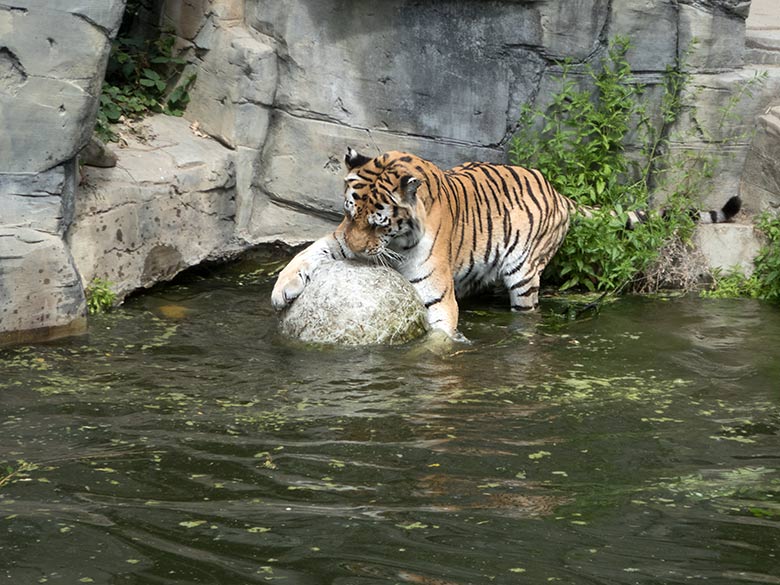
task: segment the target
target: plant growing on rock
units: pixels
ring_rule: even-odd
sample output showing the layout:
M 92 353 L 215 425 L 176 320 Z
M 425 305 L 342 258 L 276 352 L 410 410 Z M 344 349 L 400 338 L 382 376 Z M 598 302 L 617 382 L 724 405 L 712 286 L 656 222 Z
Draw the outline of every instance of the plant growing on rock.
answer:
M 119 123 L 122 118 L 133 119 L 152 113 L 162 113 L 180 117 L 189 101 L 189 91 L 195 79 L 195 74 L 180 79 L 186 61 L 174 55 L 175 36 L 163 32 L 157 38 L 145 39 L 132 36 L 116 38 L 110 55 L 96 124 L 96 132 L 103 141 L 116 140 L 117 136 L 110 124 Z
M 87 301 L 87 307 L 90 314 L 97 314 L 106 312 L 112 309 L 116 301 L 116 293 L 112 290 L 113 282 L 99 278 L 94 278 L 86 288 L 85 293 Z

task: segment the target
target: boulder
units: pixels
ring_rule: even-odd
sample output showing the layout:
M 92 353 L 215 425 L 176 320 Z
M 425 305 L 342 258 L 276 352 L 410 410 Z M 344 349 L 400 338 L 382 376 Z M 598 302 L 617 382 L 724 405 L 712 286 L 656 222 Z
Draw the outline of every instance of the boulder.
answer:
M 397 272 L 389 268 L 342 261 L 324 264 L 315 273 L 304 291 L 282 315 L 281 330 L 287 335 L 309 343 L 322 343 L 348 345 L 390 344 L 401 344 L 420 336 L 427 330 L 426 312 L 412 285 Z
M 84 165 L 102 168 L 111 168 L 117 165 L 117 155 L 101 140 L 94 134 L 79 154 L 79 162 Z

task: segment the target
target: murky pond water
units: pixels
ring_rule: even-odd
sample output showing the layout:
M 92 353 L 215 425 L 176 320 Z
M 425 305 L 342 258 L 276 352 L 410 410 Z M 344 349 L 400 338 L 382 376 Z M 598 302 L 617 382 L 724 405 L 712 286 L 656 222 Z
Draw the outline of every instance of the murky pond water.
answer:
M 436 356 L 419 343 L 398 348 L 315 349 L 281 339 L 269 301 L 272 280 L 244 264 L 187 280 L 129 301 L 120 311 L 92 319 L 90 336 L 38 347 L 0 351 L 0 525 L 0 583 L 205 584 L 489 584 L 780 583 L 780 309 L 753 301 L 625 298 L 589 318 L 564 319 L 565 302 L 546 300 L 541 317 L 509 314 L 502 299 L 487 299 L 466 307 L 460 325 L 473 344 Z

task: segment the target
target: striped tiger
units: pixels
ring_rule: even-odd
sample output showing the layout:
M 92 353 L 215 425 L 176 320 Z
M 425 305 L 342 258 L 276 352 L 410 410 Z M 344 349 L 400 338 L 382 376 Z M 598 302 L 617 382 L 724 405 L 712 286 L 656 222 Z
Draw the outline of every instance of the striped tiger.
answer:
M 280 311 L 301 294 L 317 267 L 322 261 L 358 258 L 392 266 L 412 283 L 425 306 L 431 328 L 441 330 L 452 337 L 456 335 L 458 320 L 458 299 L 484 285 L 500 281 L 508 289 L 511 310 L 529 312 L 538 306 L 540 275 L 563 241 L 574 213 L 590 215 L 593 209 L 579 205 L 557 192 L 539 171 L 510 165 L 469 162 L 445 171 L 414 154 L 392 151 L 370 159 L 349 147 L 345 160 L 348 172 L 345 178 L 344 219 L 334 232 L 318 240 L 298 254 L 280 273 L 272 293 L 273 306 Z M 739 199 L 735 197 L 720 212 L 701 212 L 699 222 L 726 222 L 739 211 Z M 630 212 L 627 228 L 647 218 L 645 212 Z

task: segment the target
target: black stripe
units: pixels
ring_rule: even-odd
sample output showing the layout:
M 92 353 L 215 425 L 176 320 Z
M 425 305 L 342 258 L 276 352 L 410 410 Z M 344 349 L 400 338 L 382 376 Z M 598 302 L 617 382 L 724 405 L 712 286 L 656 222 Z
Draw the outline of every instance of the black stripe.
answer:
M 534 310 L 535 306 L 527 307 L 526 307 L 518 305 L 512 305 L 511 308 L 512 310 L 520 312 L 525 312 Z
M 460 202 L 455 189 L 454 189 L 449 172 L 445 171 L 442 176 L 444 180 L 440 187 L 444 193 L 448 196 L 448 200 L 450 203 L 450 207 L 453 213 L 453 226 L 456 226 L 460 220 Z
M 493 228 L 492 216 L 489 212 L 486 216 L 487 224 L 487 228 L 488 238 L 485 251 L 483 263 L 487 263 L 489 259 L 492 252 Z
M 341 241 L 338 237 L 334 237 L 334 238 L 339 246 L 339 248 L 343 258 L 347 258 L 348 257 L 346 252 L 344 246 Z
M 520 209 L 524 209 L 524 206 L 521 200 L 522 194 L 522 185 L 517 179 L 517 174 L 508 166 L 503 167 L 511 174 L 513 178 L 512 185 L 512 195 L 514 202 Z
M 526 285 L 527 284 L 533 279 L 533 276 L 524 279 L 512 285 L 509 289 L 511 291 Z
M 473 258 L 473 251 L 470 256 L 470 260 L 468 269 L 463 275 L 458 277 L 458 280 L 462 282 L 463 284 L 466 281 L 473 270 L 475 266 L 475 264 Z
M 718 221 L 718 212 L 714 210 L 710 210 L 709 213 L 712 223 L 717 223 Z
M 477 186 L 477 183 L 474 177 L 469 173 L 464 173 L 464 175 L 468 177 L 472 184 L 474 196 L 475 196 L 476 202 L 474 207 L 476 212 L 477 220 L 475 223 L 475 227 L 479 227 L 480 234 L 482 231 L 482 215 L 480 203 L 482 202 L 481 195 Z M 476 240 L 476 230 L 475 232 L 475 242 Z
M 413 279 L 408 280 L 411 284 L 415 284 L 423 281 L 429 278 L 433 273 L 433 268 L 429 273 L 421 277 Z
M 421 264 L 425 264 L 431 257 L 433 253 L 442 224 L 441 221 L 432 240 L 430 249 L 428 254 Z
M 492 169 L 490 165 L 486 165 L 480 168 L 485 178 L 493 187 L 491 190 L 491 194 L 497 209 L 501 207 L 501 202 L 498 197 L 497 193 L 501 193 L 504 194 L 504 198 L 506 198 L 506 190 L 501 188 L 495 181 L 492 177 L 488 171 Z
M 504 255 L 504 259 L 508 259 L 511 254 L 516 247 L 520 240 L 521 233 L 518 229 L 515 234 L 514 240 L 512 244 L 508 247 Z M 519 264 L 522 265 L 522 262 Z
M 424 307 L 427 309 L 436 304 L 440 303 L 443 299 L 446 293 L 446 290 L 441 296 L 425 303 L 424 302 Z

